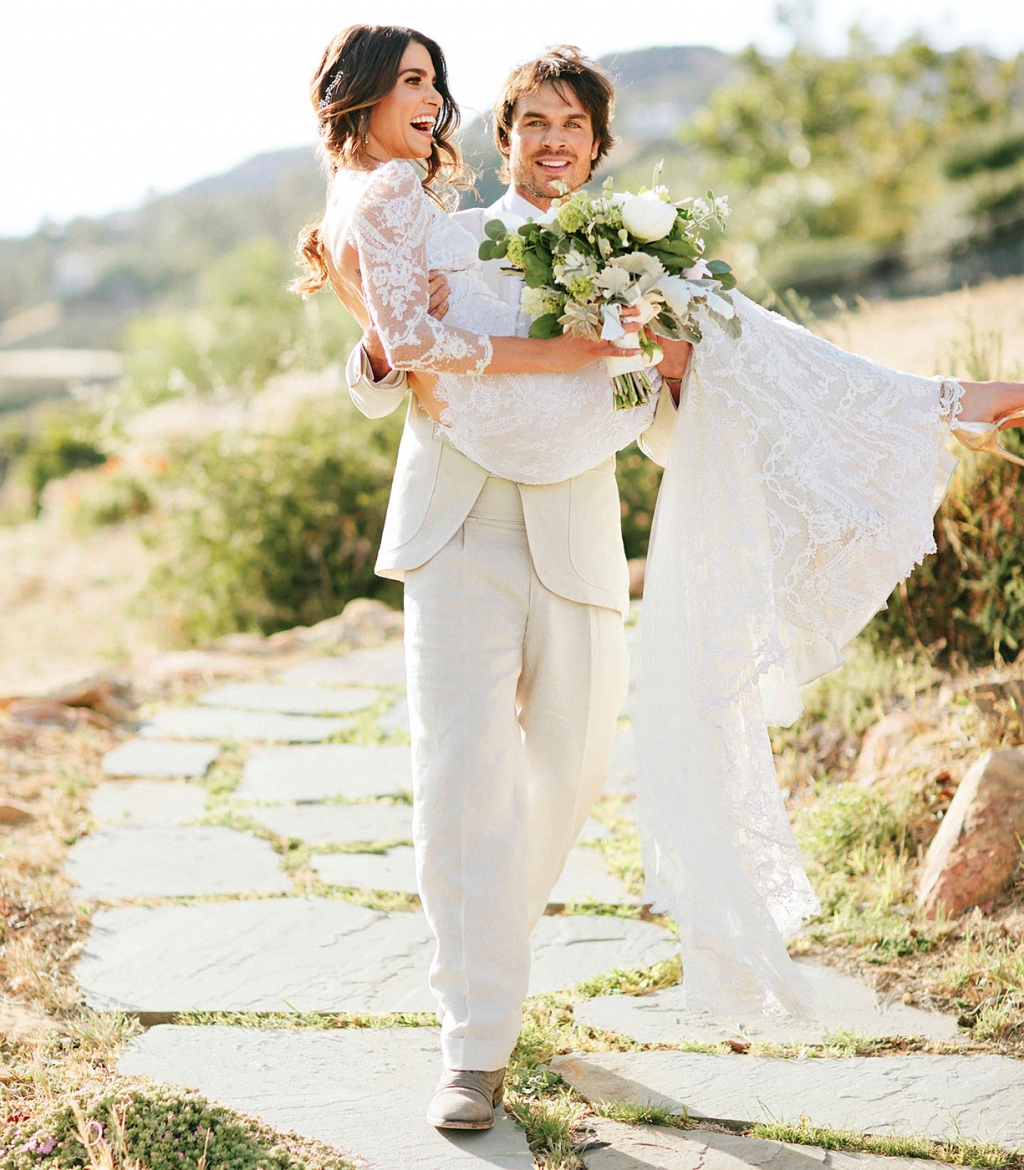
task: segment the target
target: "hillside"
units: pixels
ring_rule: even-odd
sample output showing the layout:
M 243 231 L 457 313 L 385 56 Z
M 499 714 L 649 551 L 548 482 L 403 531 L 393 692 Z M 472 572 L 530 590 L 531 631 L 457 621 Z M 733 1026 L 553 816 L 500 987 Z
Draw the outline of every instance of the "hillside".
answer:
M 611 56 L 603 61 L 617 81 L 617 144 L 604 171 L 626 186 L 648 182 L 655 163 L 665 159 L 664 178 L 675 191 L 727 191 L 736 209 L 721 248 L 753 295 L 792 287 L 822 310 L 832 294 L 882 296 L 936 291 L 1024 270 L 1024 65 L 963 50 L 942 54 L 912 42 L 889 55 L 858 42 L 845 59 L 820 58 L 799 51 L 778 62 L 693 46 L 657 47 Z M 209 293 L 211 270 L 251 240 L 273 241 L 280 271 L 287 274 L 295 234 L 322 206 L 323 182 L 311 147 L 268 153 L 134 210 L 41 230 L 26 239 L 0 240 L 0 349 L 122 348 L 127 324 L 141 317 L 192 309 Z M 487 127 L 477 120 L 463 131 L 467 158 L 480 170 L 476 191 L 467 200 L 492 201 L 502 187 L 494 172 L 498 161 Z

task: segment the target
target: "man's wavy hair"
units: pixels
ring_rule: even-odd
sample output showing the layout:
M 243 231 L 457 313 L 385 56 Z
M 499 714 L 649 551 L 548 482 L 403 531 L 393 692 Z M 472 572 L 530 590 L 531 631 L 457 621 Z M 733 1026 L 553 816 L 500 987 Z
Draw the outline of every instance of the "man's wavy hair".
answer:
M 592 60 L 584 56 L 578 47 L 570 45 L 558 45 L 550 48 L 541 56 L 518 67 L 508 78 L 493 107 L 494 137 L 496 145 L 504 160 L 500 172 L 501 181 L 509 182 L 511 177 L 509 168 L 510 138 L 516 102 L 545 84 L 551 84 L 561 96 L 566 97 L 565 88 L 570 89 L 589 116 L 599 148 L 591 167 L 591 176 L 615 143 L 610 127 L 614 108 L 614 90 L 608 74 Z
M 426 48 L 435 72 L 434 86 L 443 101 L 434 126 L 431 155 L 422 161 L 426 171 L 422 183 L 428 194 L 440 203 L 431 186 L 436 180 L 461 183 L 464 170 L 460 154 L 452 139 L 459 125 L 459 111 L 449 91 L 445 58 L 437 42 L 414 30 L 399 26 L 352 25 L 336 36 L 327 46 L 311 81 L 310 99 L 317 116 L 320 139 L 319 152 L 329 174 L 345 166 L 362 166 L 365 162 L 372 108 L 391 93 L 396 85 L 402 58 L 411 41 Z M 328 274 L 317 223 L 303 228 L 298 241 L 299 260 L 308 273 L 292 282 L 291 289 L 307 297 L 327 283 Z

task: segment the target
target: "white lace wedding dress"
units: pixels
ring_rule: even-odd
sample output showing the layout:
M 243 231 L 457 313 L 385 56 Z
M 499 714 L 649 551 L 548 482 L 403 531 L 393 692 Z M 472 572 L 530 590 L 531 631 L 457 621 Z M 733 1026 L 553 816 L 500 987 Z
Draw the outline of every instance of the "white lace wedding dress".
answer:
M 735 294 L 742 335 L 733 341 L 710 319 L 694 352 L 660 492 L 648 561 L 641 636 L 642 694 L 634 714 L 641 767 L 639 810 L 648 899 L 679 923 L 687 1002 L 735 1017 L 775 1011 L 806 1014 L 810 994 L 783 943 L 817 909 L 777 784 L 766 726 L 793 721 L 800 711 L 798 686 L 842 664 L 841 650 L 933 546 L 932 517 L 956 461 L 944 448 L 961 393 L 956 382 L 897 373 L 832 345 Z M 492 353 L 488 335 L 512 334 L 511 313 L 482 282 L 473 239 L 430 203 L 407 163 L 390 163 L 369 174 L 342 171 L 332 187 L 324 238 L 356 245 L 368 309 L 400 366 L 438 371 L 450 443 L 499 476 L 532 483 L 559 481 L 585 470 L 627 444 L 650 424 L 651 409 L 615 412 L 603 367 L 574 376 L 480 376 Z M 449 272 L 451 308 L 443 324 L 426 316 L 426 272 L 431 266 Z
M 572 374 L 519 374 L 480 376 L 493 355 L 489 336 L 515 336 L 515 319 L 512 309 L 492 292 L 483 277 L 477 242 L 426 196 L 417 173 L 409 162 L 394 160 L 370 172 L 341 170 L 331 185 L 321 236 L 339 265 L 346 243 L 356 249 L 366 307 L 396 367 L 439 374 L 435 394 L 446 403 L 440 421 L 451 445 L 498 476 L 530 484 L 558 482 L 591 469 L 637 438 L 652 422 L 656 396 L 644 407 L 616 412 L 603 360 Z M 450 287 L 449 309 L 442 322 L 427 315 L 427 272 L 432 268 L 446 272 Z

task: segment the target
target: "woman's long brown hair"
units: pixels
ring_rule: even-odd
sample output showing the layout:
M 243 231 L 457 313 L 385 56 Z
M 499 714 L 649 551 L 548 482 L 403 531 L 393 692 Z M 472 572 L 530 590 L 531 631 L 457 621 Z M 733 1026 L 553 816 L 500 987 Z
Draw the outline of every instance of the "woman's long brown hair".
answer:
M 354 166 L 364 161 L 372 108 L 391 93 L 397 83 L 401 60 L 411 41 L 422 45 L 430 56 L 435 73 L 434 86 L 443 101 L 434 125 L 431 153 L 425 164 L 424 189 L 439 202 L 430 185 L 440 176 L 451 183 L 460 181 L 464 172 L 461 157 L 451 139 L 459 125 L 459 112 L 448 88 L 446 62 L 438 43 L 414 30 L 398 26 L 353 25 L 334 38 L 326 48 L 311 83 L 310 98 L 317 115 L 320 134 L 320 151 L 331 174 L 342 166 Z M 321 289 L 329 277 L 317 222 L 302 229 L 298 242 L 299 260 L 308 273 L 292 282 L 290 290 L 307 296 Z

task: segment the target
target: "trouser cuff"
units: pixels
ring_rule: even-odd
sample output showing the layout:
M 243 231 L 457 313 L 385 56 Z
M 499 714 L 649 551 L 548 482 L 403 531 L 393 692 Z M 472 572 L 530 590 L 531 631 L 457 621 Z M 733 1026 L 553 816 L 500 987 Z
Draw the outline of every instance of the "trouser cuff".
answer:
M 517 1037 L 509 1041 L 461 1039 L 447 1039 L 442 1036 L 442 1052 L 445 1068 L 456 1070 L 494 1071 L 506 1067 Z

